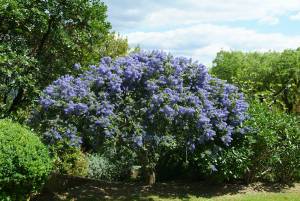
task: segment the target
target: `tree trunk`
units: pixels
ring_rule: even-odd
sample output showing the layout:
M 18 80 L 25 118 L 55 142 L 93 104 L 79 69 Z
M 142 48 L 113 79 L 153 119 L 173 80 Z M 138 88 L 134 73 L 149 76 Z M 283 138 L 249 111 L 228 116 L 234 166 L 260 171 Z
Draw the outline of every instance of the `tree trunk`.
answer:
M 146 181 L 148 185 L 152 185 L 155 184 L 156 180 L 156 178 L 155 171 L 153 169 L 150 169 L 146 170 Z
M 8 114 L 9 114 L 17 110 L 22 103 L 24 96 L 24 90 L 23 88 L 19 88 L 16 96 L 13 100 L 13 101 L 9 109 L 8 110 Z
M 147 184 L 148 185 L 152 185 L 156 182 L 155 167 L 154 163 L 151 160 L 149 156 L 150 154 L 149 152 L 145 151 L 146 152 L 141 152 L 140 156 L 139 154 L 140 160 L 140 164 L 142 164 L 142 176 L 145 181 Z

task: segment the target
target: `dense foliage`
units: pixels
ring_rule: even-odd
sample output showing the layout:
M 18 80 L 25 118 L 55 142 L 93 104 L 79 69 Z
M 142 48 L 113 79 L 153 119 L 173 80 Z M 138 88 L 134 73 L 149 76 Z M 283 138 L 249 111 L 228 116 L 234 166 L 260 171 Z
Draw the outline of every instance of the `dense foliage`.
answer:
M 63 143 L 67 146 L 81 146 L 87 150 L 95 150 L 105 141 L 110 141 L 112 146 L 125 146 L 136 152 L 144 168 L 153 170 L 159 157 L 160 152 L 167 148 L 171 148 L 177 146 L 186 147 L 190 150 L 199 149 L 203 150 L 215 147 L 225 147 L 229 145 L 234 137 L 241 134 L 243 130 L 239 128 L 246 117 L 245 113 L 247 106 L 242 95 L 237 88 L 222 81 L 211 77 L 208 73 L 206 67 L 202 65 L 185 58 L 177 58 L 162 52 L 155 51 L 136 53 L 113 60 L 109 57 L 103 58 L 98 66 L 92 65 L 89 70 L 77 77 L 66 75 L 55 81 L 44 90 L 39 102 L 41 106 L 32 121 L 44 135 L 45 140 L 49 143 Z
M 8 198 L 8 197 L 12 200 L 25 200 L 29 194 L 39 189 L 49 174 L 52 168 L 52 163 L 47 148 L 43 145 L 38 136 L 20 125 L 7 120 L 1 120 L 0 123 L 0 189 L 1 195 Z
M 216 171 L 213 174 L 218 181 L 240 179 L 248 182 L 252 182 L 258 180 L 272 182 L 290 182 L 299 178 L 300 162 L 300 121 L 297 117 L 283 113 L 283 112 L 271 110 L 267 105 L 255 101 L 251 103 L 248 113 L 249 113 L 250 117 L 245 123 L 249 129 L 245 137 L 237 140 L 233 142 L 229 149 L 225 149 L 215 154 L 208 154 L 200 161 L 198 163 L 200 167 L 209 162 L 214 165 Z M 210 175 L 209 171 L 203 174 Z
M 248 53 L 238 52 L 230 52 L 222 51 L 218 53 L 211 71 L 218 78 L 223 79 L 238 86 L 243 92 L 251 97 L 255 96 L 268 104 L 287 111 L 290 112 L 296 110 L 296 104 L 300 105 L 300 49 L 295 50 L 286 50 L 281 53 L 279 52 L 270 52 L 264 53 L 252 52 Z
M 271 181 L 290 182 L 296 179 L 299 179 L 300 161 L 300 119 L 295 116 L 286 114 L 279 111 L 270 110 L 266 104 L 252 103 L 249 111 L 252 117 L 252 118 L 247 121 L 247 125 L 252 128 L 249 134 L 253 137 L 254 141 L 251 147 L 253 154 L 251 158 L 250 175 L 250 180 L 254 180 L 258 178 L 264 180 Z
M 251 117 L 247 122 L 247 126 L 252 128 L 246 137 L 240 142 L 231 148 L 221 153 L 218 158 L 214 157 L 217 162 L 219 171 L 215 174 L 226 179 L 235 178 L 242 178 L 249 181 L 259 180 L 287 182 L 299 178 L 300 161 L 299 160 L 299 137 L 300 127 L 299 120 L 291 114 L 286 114 L 283 112 L 300 112 L 295 108 L 300 105 L 300 49 L 295 50 L 286 50 L 282 52 L 270 52 L 264 53 L 252 52 L 248 53 L 238 52 L 230 52 L 222 51 L 218 53 L 211 71 L 218 78 L 225 79 L 238 86 L 244 93 L 248 95 L 249 100 L 254 100 L 251 104 L 249 112 Z
M 90 62 L 91 58 L 98 61 L 105 55 L 116 56 L 125 54 L 128 48 L 127 40 L 109 33 L 110 25 L 106 20 L 106 7 L 101 1 L 95 0 L 74 0 L 63 1 L 59 0 L 45 1 L 40 0 L 36 1 L 32 0 L 0 0 L 0 68 L 0 118 L 10 116 L 20 121 L 24 120 L 29 112 L 34 99 L 38 96 L 39 91 L 60 76 L 68 73 L 73 74 L 79 73 L 73 69 L 75 63 L 85 64 Z
M 159 178 L 166 179 L 182 178 L 195 179 L 206 179 L 210 181 L 215 181 L 219 182 L 240 180 L 246 182 L 264 181 L 269 182 L 291 182 L 300 179 L 300 119 L 292 115 L 279 111 L 273 110 L 265 104 L 256 101 L 252 101 L 248 110 L 249 119 L 243 122 L 247 129 L 246 134 L 242 137 L 234 138 L 230 146 L 222 149 L 218 148 L 203 152 L 195 150 L 195 152 L 185 155 L 179 150 L 175 150 L 165 153 L 162 157 L 157 170 L 163 174 Z
M 199 153 L 191 157 L 192 167 L 198 168 L 200 173 L 201 177 L 206 179 L 219 182 L 239 180 L 249 181 L 249 168 L 254 164 L 250 157 L 254 157 L 254 153 L 256 153 L 252 146 L 254 142 L 253 136 L 248 134 L 244 137 L 233 141 L 231 146 L 227 148 L 219 150 L 214 150 L 207 152 L 203 153 Z M 210 169 L 206 168 L 209 163 L 211 167 Z

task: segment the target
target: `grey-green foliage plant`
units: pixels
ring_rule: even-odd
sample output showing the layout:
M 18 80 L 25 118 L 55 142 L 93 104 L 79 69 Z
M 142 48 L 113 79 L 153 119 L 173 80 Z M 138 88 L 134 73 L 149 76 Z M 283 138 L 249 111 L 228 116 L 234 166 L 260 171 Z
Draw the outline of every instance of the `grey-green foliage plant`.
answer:
M 19 201 L 27 199 L 30 194 L 39 190 L 52 170 L 52 160 L 45 145 L 40 140 L 36 134 L 18 124 L 8 120 L 1 120 L 0 123 L 0 192 L 1 192 L 0 196 L 13 200 Z
M 268 52 L 264 53 L 254 52 L 250 52 L 246 53 L 238 51 L 226 52 L 228 51 L 220 51 L 214 61 L 211 73 L 217 77 L 225 80 L 238 86 L 244 93 L 249 95 L 249 97 L 255 97 L 271 106 L 274 106 L 291 113 L 300 99 L 300 49 L 296 50 L 286 50 L 282 52 Z
M 116 176 L 115 173 L 117 168 L 115 164 L 114 164 L 106 157 L 99 154 L 93 154 L 88 156 L 89 166 L 88 173 L 88 177 L 95 179 L 112 181 Z
M 125 180 L 129 178 L 129 173 L 132 166 L 137 162 L 136 157 L 133 152 L 127 149 L 121 149 L 117 150 L 112 148 L 112 145 L 107 145 L 98 153 L 87 154 L 88 166 L 88 177 L 94 179 L 102 180 L 107 181 L 116 181 Z
M 100 0 L 68 0 L 64 1 L 60 0 L 43 1 L 25 0 L 0 0 L 0 19 L 1 23 L 0 28 L 0 118 L 10 116 L 20 121 L 24 120 L 30 111 L 33 101 L 38 95 L 41 89 L 60 76 L 66 74 L 74 74 L 78 73 L 78 69 L 73 69 L 75 62 L 84 65 L 91 62 L 91 58 L 99 61 L 102 56 L 109 56 L 113 57 L 125 54 L 128 48 L 127 40 L 109 32 L 111 27 L 106 18 L 107 7 Z

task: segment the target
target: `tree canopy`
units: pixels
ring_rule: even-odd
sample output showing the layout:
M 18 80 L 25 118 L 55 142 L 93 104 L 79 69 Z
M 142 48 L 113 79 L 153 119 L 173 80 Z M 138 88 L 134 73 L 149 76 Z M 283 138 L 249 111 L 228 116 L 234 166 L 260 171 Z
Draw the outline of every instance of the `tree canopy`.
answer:
M 300 49 L 295 50 L 286 50 L 282 52 L 268 52 L 264 53 L 254 52 L 245 53 L 237 51 L 228 52 L 224 51 L 220 51 L 214 61 L 214 64 L 211 73 L 217 77 L 223 79 L 240 87 L 250 97 L 256 97 L 272 106 L 282 109 L 289 112 L 293 111 L 295 105 L 300 99 Z
M 45 1 L 41 0 L 35 1 L 31 0 L 27 1 L 19 0 L 0 0 L 0 40 L 1 38 L 0 50 L 1 54 L 0 59 L 0 116 L 7 116 L 22 110 L 32 103 L 41 89 L 62 75 L 69 73 L 74 73 L 73 68 L 75 63 L 85 64 L 90 62 L 91 57 L 99 61 L 104 55 L 115 56 L 125 54 L 128 48 L 126 39 L 121 38 L 110 32 L 111 26 L 106 17 L 106 7 L 100 0 L 50 0 Z

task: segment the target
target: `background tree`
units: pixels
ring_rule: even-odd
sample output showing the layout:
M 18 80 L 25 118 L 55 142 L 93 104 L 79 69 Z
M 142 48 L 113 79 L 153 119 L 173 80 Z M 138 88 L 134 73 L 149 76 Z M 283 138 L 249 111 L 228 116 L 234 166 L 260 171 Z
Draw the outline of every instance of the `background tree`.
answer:
M 125 56 L 129 50 L 129 48 L 127 38 L 124 38 L 118 34 L 117 34 L 113 32 L 109 34 L 108 34 L 105 39 L 104 41 L 99 41 L 99 43 L 93 44 L 95 45 L 91 48 L 94 50 L 84 52 L 84 60 L 82 64 L 83 67 L 93 63 L 98 64 L 101 58 L 108 56 L 108 57 L 115 58 L 119 56 Z
M 289 112 L 293 111 L 293 107 L 299 102 L 300 96 L 300 49 L 295 50 L 286 50 L 282 52 L 270 52 L 262 53 L 254 52 L 246 53 L 233 51 L 231 52 L 222 51 L 218 53 L 216 58 L 215 58 L 213 67 L 210 72 L 217 77 L 223 79 L 240 87 L 250 97 L 257 97 L 262 101 L 268 103 L 269 106 L 275 106 Z
M 100 0 L 53 0 L 45 1 L 41 0 L 35 1 L 31 0 L 27 1 L 19 0 L 0 0 L 0 37 L 1 41 L 0 48 L 0 79 L 1 83 L 0 90 L 0 113 L 1 117 L 12 115 L 16 118 L 27 116 L 23 114 L 41 89 L 60 76 L 68 73 L 74 74 L 73 67 L 75 63 L 86 64 L 91 57 L 98 59 L 105 55 L 114 56 L 126 54 L 127 48 L 127 40 L 121 38 L 109 33 L 111 27 L 109 22 L 106 19 L 106 7 Z

